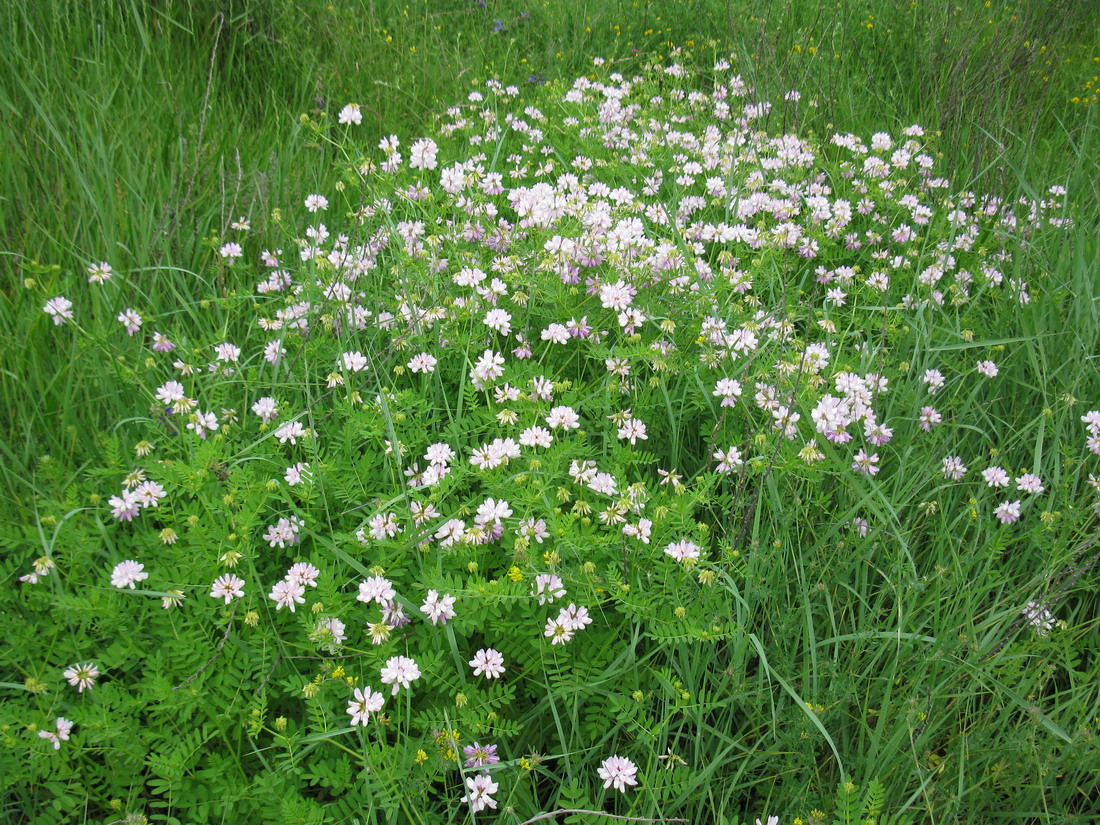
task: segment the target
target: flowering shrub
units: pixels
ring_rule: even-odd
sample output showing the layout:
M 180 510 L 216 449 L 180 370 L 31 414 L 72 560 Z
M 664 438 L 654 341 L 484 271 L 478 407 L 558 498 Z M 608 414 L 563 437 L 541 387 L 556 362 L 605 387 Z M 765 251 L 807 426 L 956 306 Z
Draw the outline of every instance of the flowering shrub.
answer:
M 956 574 L 990 563 L 1026 530 L 1037 536 L 1065 509 L 1059 541 L 1087 524 L 1095 493 L 1055 472 L 1042 441 L 993 432 L 976 448 L 982 398 L 1003 405 L 1003 349 L 988 320 L 1025 311 L 1034 290 L 1028 249 L 1042 236 L 1070 231 L 1061 188 L 1013 201 L 958 189 L 937 172 L 935 141 L 920 127 L 819 139 L 782 130 L 800 96 L 765 103 L 722 61 L 698 78 L 674 62 L 628 78 L 612 72 L 526 91 L 491 82 L 447 113 L 434 136 L 357 144 L 358 106 L 311 128 L 344 159 L 330 192 L 303 194 L 301 221 L 275 220 L 282 239 L 262 250 L 244 227 L 220 244 L 220 284 L 258 278 L 249 295 L 222 289 L 209 328 L 175 328 L 170 307 L 128 307 L 117 315 L 121 335 L 146 337 L 151 368 L 134 378 L 134 413 L 105 439 L 97 505 L 75 516 L 41 559 L 27 558 L 18 596 L 26 634 L 64 616 L 68 658 L 36 672 L 21 716 L 39 735 L 12 739 L 2 765 L 22 783 L 81 781 L 102 810 L 142 810 L 168 821 L 242 815 L 299 822 L 520 820 L 557 808 L 698 815 L 707 782 L 739 789 L 720 814 L 732 821 L 764 806 L 763 778 L 806 774 L 818 790 L 847 778 L 846 763 L 878 722 L 852 716 L 860 690 L 888 708 L 891 688 L 859 681 L 880 655 L 859 633 L 901 634 L 915 652 L 965 630 L 936 623 L 935 602 L 914 601 L 915 625 L 898 626 L 900 605 L 931 587 L 927 535 L 950 528 L 961 546 Z M 1052 644 L 1056 617 L 1040 602 L 1042 563 L 1030 569 L 1031 589 L 987 593 L 983 633 L 1029 622 L 1039 631 L 1020 644 Z M 1078 467 L 1100 455 L 1100 412 L 1076 412 L 1077 440 L 1060 447 Z M 80 324 L 84 295 L 53 296 L 43 308 L 54 325 Z M 797 670 L 827 637 L 835 682 Z M 876 728 L 883 739 L 918 724 L 909 703 Z M 91 265 L 88 290 L 116 288 L 107 262 Z M 908 773 L 883 777 L 899 801 L 913 791 Z M 766 611 L 790 589 L 800 612 Z M 797 535 L 802 555 L 777 539 Z M 949 722 L 929 740 L 951 740 Z

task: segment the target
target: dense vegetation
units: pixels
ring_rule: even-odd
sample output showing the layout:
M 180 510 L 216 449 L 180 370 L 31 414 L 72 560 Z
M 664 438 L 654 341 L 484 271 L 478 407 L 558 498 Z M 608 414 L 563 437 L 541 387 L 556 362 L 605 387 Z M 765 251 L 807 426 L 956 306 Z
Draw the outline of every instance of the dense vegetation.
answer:
M 184 2 L 74 3 L 13 2 L 0 11 L 0 256 L 4 269 L 0 317 L 0 569 L 8 586 L 0 600 L 0 783 L 4 816 L 14 822 L 528 822 L 555 810 L 559 821 L 882 822 L 1091 822 L 1097 795 L 1100 436 L 1097 113 L 1100 37 L 1083 4 L 644 2 Z

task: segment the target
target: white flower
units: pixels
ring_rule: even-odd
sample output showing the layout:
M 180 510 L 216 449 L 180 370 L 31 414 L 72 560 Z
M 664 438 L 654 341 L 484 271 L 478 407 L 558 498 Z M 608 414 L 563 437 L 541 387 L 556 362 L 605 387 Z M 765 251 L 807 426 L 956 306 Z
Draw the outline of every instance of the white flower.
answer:
M 227 605 L 234 599 L 238 599 L 243 597 L 243 587 L 245 583 L 242 579 L 232 574 L 226 574 L 216 579 L 211 586 L 210 596 L 215 599 L 223 599 Z
M 574 631 L 559 620 L 553 619 L 549 619 L 544 629 L 544 636 L 550 639 L 552 645 L 563 645 L 572 639 Z
M 314 213 L 320 210 L 326 210 L 329 204 L 327 198 L 319 194 L 312 194 L 306 197 L 304 204 L 306 208 L 309 212 Z
M 286 578 L 287 581 L 297 582 L 303 587 L 317 587 L 317 579 L 321 571 L 313 565 L 309 563 L 301 562 L 293 565 L 288 571 Z
M 350 124 L 357 125 L 361 124 L 363 118 L 359 104 L 353 103 L 349 103 L 342 108 L 338 116 L 338 122 L 341 124 Z
M 424 604 L 420 607 L 420 611 L 435 624 L 442 622 L 444 624 L 451 619 L 455 618 L 456 614 L 453 608 L 457 598 L 448 594 L 441 595 L 435 590 L 429 590 Z
M 577 429 L 580 427 L 580 420 L 579 416 L 571 407 L 565 406 L 553 407 L 545 420 L 548 426 L 554 429 L 561 428 L 566 430 Z
M 207 412 L 197 411 L 191 415 L 191 420 L 187 423 L 186 428 L 194 431 L 201 439 L 205 439 L 207 430 L 214 432 L 218 430 L 219 425 L 216 417 L 213 412 Z
M 733 471 L 737 467 L 742 466 L 744 463 L 739 450 L 735 447 L 730 447 L 727 451 L 718 450 L 713 453 L 713 457 L 719 461 L 715 471 L 723 474 L 727 474 Z
M 60 742 L 69 740 L 73 722 L 62 717 L 57 717 L 55 721 L 55 731 L 39 730 L 38 736 L 51 742 L 55 750 L 60 750 Z
M 384 704 L 384 697 L 380 692 L 376 692 L 368 687 L 365 689 L 355 688 L 353 700 L 349 701 L 347 712 L 351 717 L 351 726 L 364 725 L 369 721 L 370 714 L 380 712 Z
M 1046 635 L 1054 626 L 1055 622 L 1055 618 L 1051 611 L 1046 607 L 1036 602 L 1032 601 L 1027 604 L 1022 612 L 1024 617 L 1034 628 L 1038 635 Z
M 374 576 L 360 583 L 357 600 L 365 603 L 376 602 L 381 605 L 393 599 L 397 593 L 388 579 L 378 576 Z
M 297 581 L 291 580 L 284 580 L 275 584 L 269 596 L 276 604 L 277 611 L 286 606 L 291 613 L 295 612 L 296 604 L 304 603 L 304 595 L 305 589 L 303 585 Z
M 539 604 L 553 603 L 556 599 L 564 597 L 567 592 L 560 577 L 550 574 L 540 574 L 535 577 L 534 588 L 531 595 L 539 599 Z
M 678 542 L 671 543 L 664 548 L 665 553 L 678 562 L 687 562 L 689 559 L 693 561 L 700 559 L 700 550 L 699 546 L 688 540 L 685 539 Z
M 556 621 L 571 631 L 578 631 L 583 630 L 593 622 L 586 607 L 579 607 L 572 603 L 566 607 L 561 609 Z
M 499 678 L 505 671 L 503 655 L 494 649 L 479 649 L 473 659 L 468 662 L 473 670 L 473 676 L 483 675 L 489 679 Z
M 990 360 L 978 361 L 977 368 L 978 372 L 983 375 L 990 378 L 995 377 L 999 374 L 999 367 L 992 361 Z
M 1032 494 L 1041 494 L 1045 489 L 1039 476 L 1032 473 L 1026 473 L 1015 479 L 1017 487 L 1020 490 Z
M 712 395 L 722 399 L 720 406 L 725 407 L 731 407 L 735 405 L 737 398 L 741 396 L 742 392 L 742 385 L 736 380 L 727 378 L 723 378 L 718 381 Z
M 552 434 L 545 428 L 537 426 L 533 426 L 525 429 L 520 437 L 519 442 L 522 446 L 547 448 L 551 445 L 553 438 Z
M 89 265 L 87 269 L 89 276 L 87 280 L 90 283 L 103 284 L 112 277 L 113 273 L 111 265 L 106 262 L 99 262 L 101 263 Z
M 632 446 L 635 445 L 637 440 L 649 440 L 646 431 L 646 425 L 641 420 L 630 418 L 624 421 L 617 431 L 617 437 L 621 440 L 628 440 Z
M 608 285 L 601 285 L 599 292 L 601 303 L 604 308 L 617 310 L 621 310 L 630 306 L 636 291 L 633 287 L 628 285 L 621 279 L 615 283 Z
M 422 352 L 412 357 L 407 364 L 408 369 L 414 373 L 429 373 L 433 372 L 437 363 L 437 359 L 428 353 Z
M 86 689 L 94 687 L 95 679 L 99 674 L 98 669 L 94 663 L 72 665 L 64 671 L 63 676 L 68 680 L 69 684 L 78 688 L 78 692 L 82 692 Z
M 274 434 L 277 439 L 282 443 L 289 441 L 292 445 L 296 445 L 298 438 L 303 438 L 307 435 L 307 431 L 299 421 L 291 421 L 276 430 Z
M 368 364 L 367 358 L 357 351 L 343 353 L 342 358 L 343 368 L 350 372 L 359 372 L 365 370 Z
M 142 581 L 148 578 L 149 574 L 144 571 L 144 565 L 132 560 L 126 560 L 115 566 L 112 572 L 111 579 L 111 584 L 119 589 L 127 587 L 131 589 L 135 589 L 135 583 Z
M 284 479 L 289 486 L 295 486 L 311 479 L 310 464 L 303 462 L 299 462 L 288 467 L 285 472 Z
M 61 325 L 73 319 L 72 304 L 68 299 L 63 296 L 57 296 L 47 301 L 44 307 L 44 312 L 51 315 L 54 325 Z
M 216 345 L 215 349 L 216 361 L 223 362 L 238 362 L 241 352 L 240 347 L 228 342 Z
M 637 768 L 632 761 L 624 757 L 613 756 L 603 761 L 598 771 L 599 778 L 603 780 L 605 789 L 614 786 L 616 790 L 625 793 L 627 785 L 637 785 Z
M 265 425 L 278 416 L 277 407 L 277 403 L 273 397 L 262 397 L 253 404 L 251 408 L 254 413 L 261 418 L 262 421 Z
M 410 688 L 412 682 L 420 678 L 421 672 L 413 659 L 398 655 L 387 660 L 386 664 L 381 670 L 381 683 L 392 685 L 392 695 L 396 695 L 402 687 Z
M 1020 499 L 1012 502 L 1008 501 L 1002 502 L 993 512 L 994 516 L 998 518 L 1003 524 L 1008 524 L 1015 523 L 1020 518 L 1022 501 Z
M 487 326 L 503 335 L 509 335 L 511 331 L 511 322 L 512 316 L 506 311 L 499 308 L 488 310 L 482 322 Z
M 425 138 L 417 141 L 412 144 L 410 151 L 410 167 L 414 169 L 424 169 L 433 170 L 438 166 L 436 155 L 437 157 L 438 148 L 436 144 L 433 140 Z

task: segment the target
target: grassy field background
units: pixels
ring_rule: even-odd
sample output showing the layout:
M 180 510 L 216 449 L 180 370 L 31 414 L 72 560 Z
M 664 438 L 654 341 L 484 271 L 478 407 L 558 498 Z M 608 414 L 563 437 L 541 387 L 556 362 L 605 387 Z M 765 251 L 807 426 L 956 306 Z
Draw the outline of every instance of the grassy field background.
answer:
M 231 222 L 246 215 L 259 236 L 279 237 L 271 215 L 335 180 L 332 149 L 312 141 L 301 116 L 333 118 L 349 100 L 361 103 L 369 146 L 390 133 L 409 138 L 428 133 L 434 117 L 488 76 L 513 84 L 539 84 L 584 74 L 598 55 L 630 67 L 679 47 L 684 62 L 730 57 L 761 99 L 798 88 L 807 102 L 792 129 L 821 136 L 850 131 L 864 136 L 917 123 L 941 135 L 942 159 L 958 186 L 1012 197 L 1041 197 L 1050 185 L 1065 185 L 1076 229 L 1063 241 L 1035 250 L 1034 289 L 1044 294 L 1025 312 L 989 322 L 1019 343 L 1020 416 L 1062 406 L 1071 394 L 1094 409 L 1100 380 L 1100 32 L 1090 0 L 1039 2 L 676 0 L 485 0 L 322 2 L 318 0 L 11 0 L 0 9 L 0 519 L 18 527 L 4 534 L 4 548 L 17 549 L 23 535 L 39 530 L 36 513 L 43 501 L 65 501 L 67 486 L 103 461 L 103 433 L 134 409 L 128 385 L 140 351 L 109 351 L 95 329 L 61 349 L 42 307 L 45 299 L 83 288 L 89 263 L 108 260 L 150 307 L 171 307 L 177 329 L 208 324 L 206 283 Z M 919 740 L 911 746 L 928 771 L 911 784 L 919 803 L 940 763 L 950 763 L 956 800 L 938 803 L 952 821 L 966 821 L 970 747 L 981 764 L 985 802 L 1009 791 L 1018 806 L 1002 821 L 1096 821 L 1087 801 L 1098 789 L 1085 783 L 1060 788 L 1046 770 L 1052 752 L 1034 727 L 1018 734 L 1033 754 L 1033 764 L 1005 766 L 1006 786 L 997 787 L 997 753 L 979 753 L 985 734 L 928 755 Z M 1077 616 L 1080 633 L 1067 643 L 1070 677 L 1046 684 L 1049 717 L 1063 710 L 1084 725 L 1075 753 L 1095 763 L 1099 709 L 1096 617 Z M 972 714 L 980 725 L 1010 727 L 1019 722 L 1016 706 L 991 707 L 969 686 L 937 707 Z M 916 683 L 955 688 L 936 663 L 922 662 L 903 672 Z M 1079 441 L 1080 422 L 1061 414 L 1045 437 Z M 907 770 L 899 765 L 855 764 L 852 773 L 864 778 Z M 106 330 L 126 301 L 103 291 L 103 323 Z M 965 594 L 946 595 L 948 612 L 973 609 Z M 231 279 L 217 282 L 225 293 L 253 288 Z M 875 743 L 846 741 L 846 748 L 870 751 Z M 950 537 L 940 536 L 942 558 L 951 557 Z M 1083 570 L 1079 587 L 1096 581 L 1092 568 Z M 721 789 L 701 788 L 698 797 L 721 796 Z
M 42 319 L 26 309 L 44 292 L 59 294 L 94 261 L 109 260 L 116 270 L 130 273 L 150 295 L 189 295 L 187 274 L 208 265 L 231 220 L 247 214 L 258 228 L 275 209 L 332 176 L 331 156 L 304 138 L 297 123 L 302 113 L 335 113 L 349 99 L 361 102 L 368 134 L 413 134 L 485 76 L 519 84 L 576 76 L 594 56 L 640 60 L 678 45 L 704 62 L 729 54 L 762 98 L 796 88 L 819 104 L 802 110 L 801 130 L 866 132 L 916 123 L 944 133 L 944 161 L 958 179 L 997 193 L 1029 192 L 1044 182 L 1070 183 L 1071 199 L 1087 206 L 1099 202 L 1097 145 L 1100 39 L 1087 0 L 1007 3 L 907 2 L 770 3 L 745 0 L 476 1 L 324 3 L 319 0 L 161 0 L 154 2 L 19 0 L 0 9 L 0 141 L 0 262 L 5 276 L 0 321 L 0 394 L 11 413 L 3 423 L 5 494 L 11 503 L 22 500 L 35 458 L 47 453 L 68 463 L 90 457 L 95 430 L 114 418 L 118 392 L 96 359 L 52 349 Z M 1092 238 L 1079 253 L 1092 274 Z

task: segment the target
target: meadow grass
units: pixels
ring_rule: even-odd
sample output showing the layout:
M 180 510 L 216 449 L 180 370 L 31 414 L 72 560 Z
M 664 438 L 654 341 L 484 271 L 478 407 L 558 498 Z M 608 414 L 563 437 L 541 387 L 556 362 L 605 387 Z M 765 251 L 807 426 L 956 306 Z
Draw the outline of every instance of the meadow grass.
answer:
M 339 800 L 352 797 L 331 729 L 298 730 L 293 749 L 279 749 L 275 720 L 299 713 L 286 696 L 302 686 L 280 671 L 268 707 L 264 684 L 281 659 L 229 663 L 218 681 L 203 669 L 212 651 L 246 644 L 212 622 L 193 637 L 189 655 L 143 650 L 113 603 L 80 601 L 76 573 L 104 575 L 71 547 L 124 551 L 102 502 L 133 463 L 119 445 L 147 406 L 135 389 L 154 380 L 139 340 L 120 340 L 115 315 L 138 303 L 188 341 L 249 340 L 255 281 L 218 255 L 242 215 L 264 249 L 288 244 L 292 210 L 308 192 L 331 193 L 357 159 L 329 136 L 342 105 L 356 100 L 365 116 L 356 139 L 365 154 L 392 133 L 404 144 L 437 129 L 441 112 L 487 78 L 560 92 L 602 55 L 628 76 L 651 60 L 670 57 L 706 69 L 725 56 L 763 100 L 799 89 L 803 105 L 773 116 L 772 127 L 825 141 L 835 132 L 869 136 L 919 123 L 936 138 L 937 164 L 962 189 L 1041 200 L 1051 185 L 1065 186 L 1073 229 L 1021 239 L 1012 275 L 1027 278 L 1032 299 L 966 317 L 919 312 L 881 333 L 908 375 L 936 368 L 959 374 L 987 356 L 1000 365 L 1000 393 L 951 384 L 956 454 L 1042 475 L 1053 501 L 1018 533 L 974 520 L 978 503 L 939 479 L 946 449 L 897 451 L 902 467 L 835 510 L 837 484 L 779 463 L 787 482 L 765 462 L 757 485 L 691 498 L 706 521 L 731 524 L 711 596 L 701 597 L 689 633 L 673 632 L 672 602 L 624 595 L 610 635 L 623 653 L 601 664 L 554 659 L 537 673 L 549 707 L 509 708 L 519 742 L 558 742 L 554 753 L 509 752 L 530 784 L 510 798 L 519 810 L 606 807 L 621 814 L 733 823 L 780 811 L 786 822 L 882 822 L 1094 822 L 1098 789 L 1097 536 L 1080 416 L 1100 405 L 1100 139 L 1100 36 L 1085 3 L 797 2 L 388 2 L 19 2 L 0 9 L 0 378 L 4 571 L 7 646 L 0 658 L 7 774 L 3 815 L 15 822 L 106 821 L 139 811 L 156 821 L 188 821 L 181 804 L 212 820 L 247 810 L 247 821 L 353 821 Z M 94 656 L 143 665 L 142 720 L 164 736 L 136 747 L 102 706 L 76 721 L 99 737 L 70 767 L 49 775 L 52 750 L 24 731 L 54 717 L 61 667 Z M 667 437 L 648 446 L 664 468 L 703 467 L 709 458 L 694 433 L 703 403 L 688 384 L 669 382 L 654 397 L 667 413 Z M 602 792 L 594 771 L 613 746 L 657 731 L 660 745 L 642 771 L 651 787 L 619 804 Z M 95 292 L 96 311 L 80 335 L 62 337 L 41 310 L 47 298 L 86 292 L 87 266 L 108 260 L 127 289 Z M 391 787 L 406 775 L 380 766 L 381 779 L 355 774 L 381 800 L 363 821 L 463 821 L 465 804 L 437 820 Z M 425 418 L 448 422 L 452 433 L 483 425 L 477 400 L 442 382 L 425 390 Z M 74 578 L 34 603 L 18 596 L 30 557 L 56 555 L 74 561 Z M 1046 597 L 1062 626 L 1039 638 L 1018 616 L 1021 605 Z M 383 403 L 377 417 L 345 437 L 397 440 L 398 413 Z M 199 489 L 222 471 L 222 455 L 202 451 L 180 483 Z M 718 653 L 700 642 L 709 612 L 738 629 Z M 334 522 L 352 494 L 333 481 L 316 509 Z M 159 674 L 201 674 L 202 691 L 177 690 Z M 855 540 L 847 525 L 861 515 L 876 526 L 867 545 Z M 288 385 L 309 407 L 325 398 L 309 380 Z M 303 369 L 331 370 L 318 352 L 303 350 Z M 790 301 L 782 268 L 776 265 L 773 298 Z M 418 758 L 410 737 L 399 758 L 403 771 Z M 664 624 L 642 630 L 631 621 L 652 613 Z M 336 556 L 367 577 L 365 564 Z

